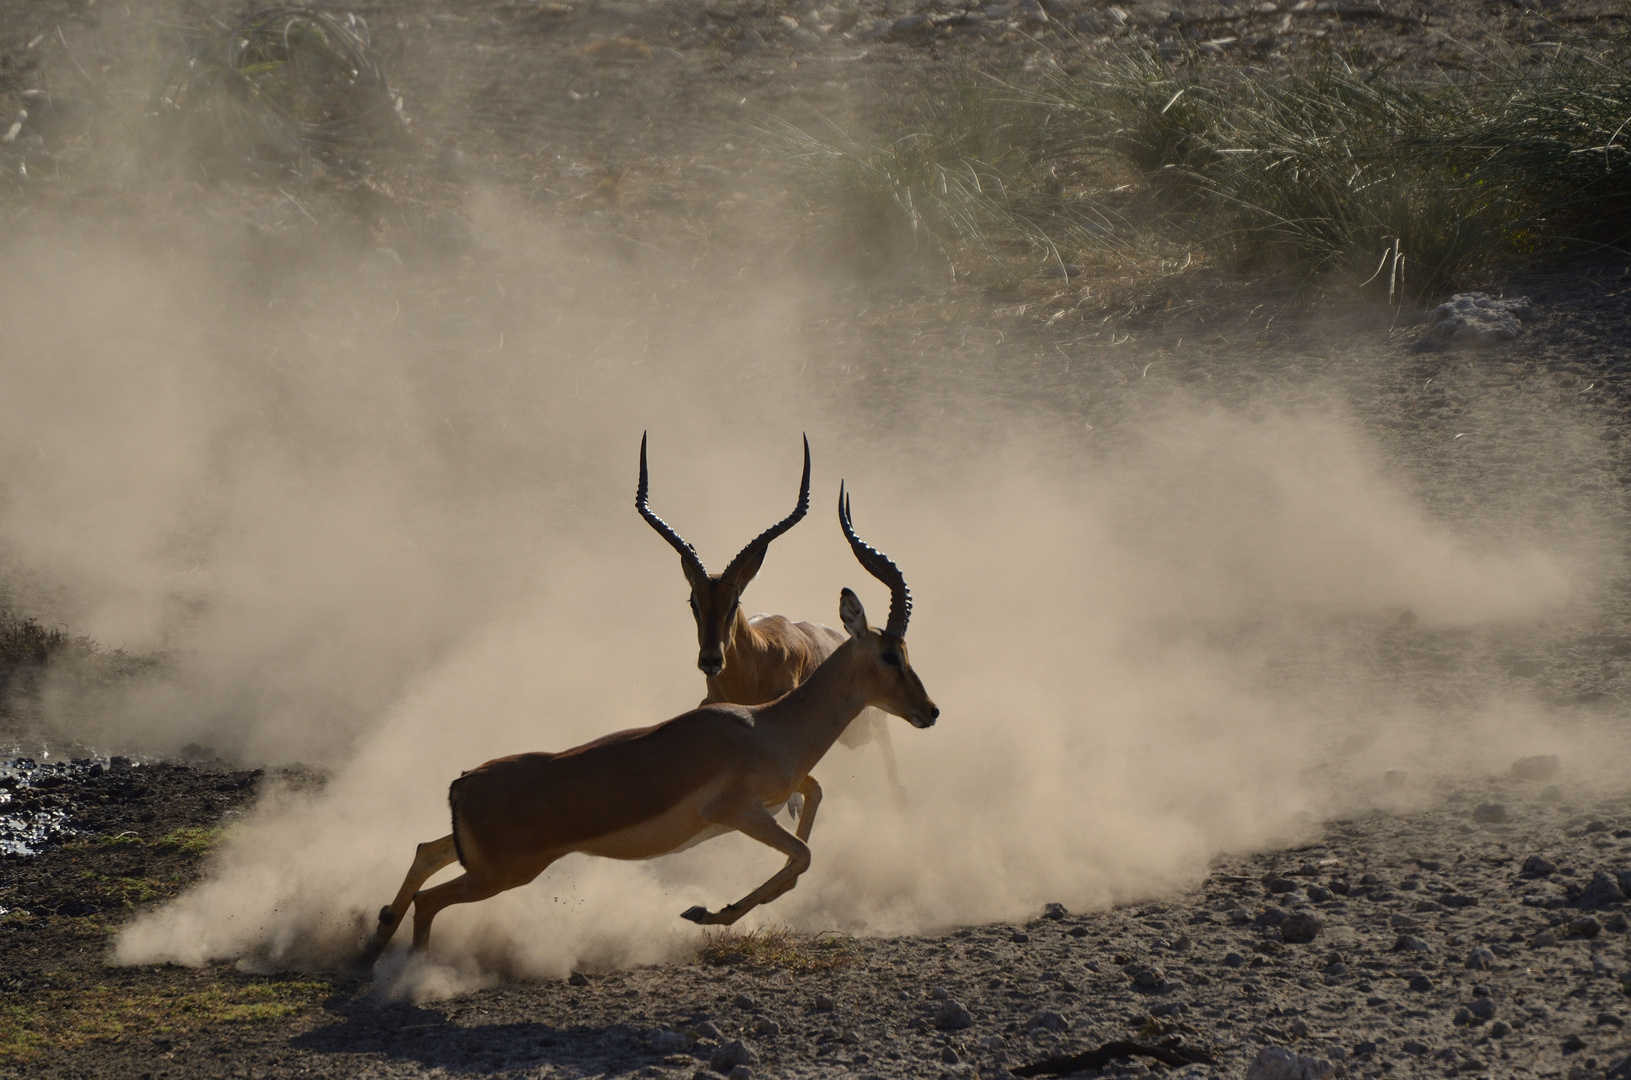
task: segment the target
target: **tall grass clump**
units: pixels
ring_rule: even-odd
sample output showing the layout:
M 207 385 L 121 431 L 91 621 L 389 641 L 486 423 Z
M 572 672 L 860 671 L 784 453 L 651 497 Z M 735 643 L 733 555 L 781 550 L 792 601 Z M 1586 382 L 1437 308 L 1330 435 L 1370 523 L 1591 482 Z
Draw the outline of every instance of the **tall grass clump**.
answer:
M 871 207 L 864 236 L 876 244 L 884 226 L 927 237 L 951 258 L 978 251 L 989 265 L 1018 252 L 1100 252 L 1138 261 L 1156 245 L 1202 252 L 1210 263 L 1247 275 L 1374 290 L 1397 302 L 1427 298 L 1489 274 L 1503 260 L 1623 245 L 1631 233 L 1631 49 L 1623 36 L 1608 46 L 1559 47 L 1551 59 L 1493 62 L 1478 72 L 1408 74 L 1383 66 L 1363 67 L 1332 50 L 1271 68 L 1167 60 L 1152 49 L 1128 47 L 1071 71 L 1045 66 L 1027 80 L 973 75 L 917 113 L 916 130 L 892 141 L 859 146 L 783 128 L 786 147 L 803 140 L 815 197 L 832 205 Z M 1130 176 L 1138 182 L 1134 198 L 1092 181 Z M 1062 176 L 1076 186 L 1062 195 Z M 1128 226 L 1135 204 L 1139 228 Z
M 818 115 L 799 123 L 769 118 L 753 134 L 792 167 L 812 209 L 817 209 L 826 254 L 865 271 L 882 272 L 915 263 L 957 271 L 975 269 L 991 282 L 1012 277 L 1018 266 L 1063 268 L 1069 260 L 1129 253 L 1131 232 L 1126 221 L 1106 205 L 1066 200 L 1056 169 L 1063 157 L 1060 151 L 1076 134 L 1056 126 L 1052 114 L 1013 92 L 1001 78 L 967 71 L 909 104 L 910 128 L 880 140 L 860 140 Z

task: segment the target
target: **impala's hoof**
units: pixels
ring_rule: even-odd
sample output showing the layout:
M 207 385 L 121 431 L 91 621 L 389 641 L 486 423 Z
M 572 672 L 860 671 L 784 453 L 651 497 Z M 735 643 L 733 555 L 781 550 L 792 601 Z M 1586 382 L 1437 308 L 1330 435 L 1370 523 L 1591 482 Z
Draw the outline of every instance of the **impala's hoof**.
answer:
M 711 921 L 711 913 L 704 907 L 699 905 L 692 907 L 681 914 L 681 918 L 700 924 L 705 924 Z

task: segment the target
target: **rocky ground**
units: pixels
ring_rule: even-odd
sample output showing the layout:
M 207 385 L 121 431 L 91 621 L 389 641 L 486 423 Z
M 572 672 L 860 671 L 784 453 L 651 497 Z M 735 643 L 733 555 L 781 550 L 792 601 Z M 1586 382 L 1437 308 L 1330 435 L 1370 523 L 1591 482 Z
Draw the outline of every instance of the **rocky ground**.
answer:
M 1407 774 L 1389 777 L 1399 794 L 1431 798 L 1432 808 L 1327 822 L 1318 841 L 1290 850 L 1224 858 L 1194 891 L 1110 911 L 1072 912 L 1052 904 L 1025 925 L 976 926 L 889 940 L 717 938 L 690 964 L 579 974 L 559 983 L 506 985 L 423 1007 L 375 1000 L 368 980 L 342 975 L 252 976 L 221 968 L 110 969 L 101 958 L 107 928 L 197 876 L 211 823 L 231 814 L 266 775 L 159 763 L 6 768 L 17 808 L 47 792 L 87 835 L 0 863 L 0 947 L 6 982 L 0 1037 L 12 1075 L 79 1077 L 417 1077 L 434 1075 L 691 1077 L 747 1069 L 764 1076 L 991 1076 L 1121 1042 L 1186 1054 L 1201 1062 L 1169 1068 L 1178 1077 L 1623 1077 L 1631 1074 L 1631 952 L 1624 887 L 1631 887 L 1631 792 L 1577 794 L 1554 758 L 1515 762 L 1513 775 L 1451 790 L 1411 793 Z M 1165 1066 L 1132 1052 L 1081 1075 L 1134 1077 Z M 1304 1073 L 1248 1072 L 1266 1049 L 1302 1056 Z

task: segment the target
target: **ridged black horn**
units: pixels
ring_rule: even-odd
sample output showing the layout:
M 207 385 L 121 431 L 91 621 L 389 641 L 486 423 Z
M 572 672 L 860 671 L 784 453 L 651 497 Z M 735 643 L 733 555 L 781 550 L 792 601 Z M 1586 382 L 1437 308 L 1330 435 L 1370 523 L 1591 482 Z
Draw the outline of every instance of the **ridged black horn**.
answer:
M 885 632 L 895 637 L 904 637 L 912 608 L 911 595 L 901 571 L 886 555 L 867 544 L 856 535 L 851 522 L 849 503 L 842 480 L 839 502 L 839 518 L 842 529 L 860 563 L 875 577 L 890 588 L 891 604 Z
M 693 547 L 648 507 L 648 473 L 646 451 L 646 433 L 643 433 L 640 451 L 639 478 L 635 505 L 642 517 L 677 550 L 689 570 L 703 577 L 708 575 L 701 558 Z
M 805 516 L 808 510 L 811 470 L 811 462 L 807 434 L 804 438 L 804 460 L 800 491 L 797 504 L 792 513 L 762 533 L 748 544 L 731 562 L 722 574 L 722 578 L 729 580 L 756 554 L 760 554 L 775 539 L 787 531 Z

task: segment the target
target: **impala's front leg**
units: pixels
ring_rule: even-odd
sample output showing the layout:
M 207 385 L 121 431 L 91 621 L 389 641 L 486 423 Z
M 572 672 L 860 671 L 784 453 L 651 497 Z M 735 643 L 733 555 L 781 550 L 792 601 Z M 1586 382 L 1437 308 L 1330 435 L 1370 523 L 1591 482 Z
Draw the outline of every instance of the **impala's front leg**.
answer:
M 803 800 L 799 811 L 796 835 L 798 840 L 808 842 L 816 813 L 822 799 L 822 789 L 813 776 L 807 775 L 795 791 Z
M 731 925 L 753 908 L 777 898 L 793 888 L 798 878 L 811 865 L 810 851 L 801 838 L 808 835 L 808 822 L 813 819 L 812 791 L 815 803 L 820 801 L 819 787 L 810 782 L 810 791 L 806 791 L 806 809 L 799 826 L 800 836 L 788 833 L 763 806 L 749 806 L 733 812 L 710 817 L 712 822 L 731 827 L 752 838 L 787 854 L 788 861 L 784 868 L 747 896 L 713 913 L 699 905 L 682 913 L 682 918 L 704 925 Z

